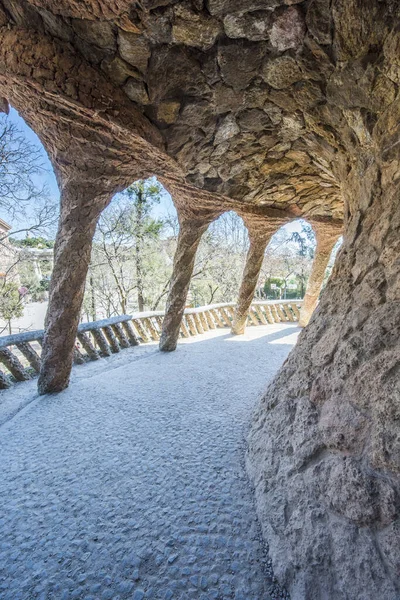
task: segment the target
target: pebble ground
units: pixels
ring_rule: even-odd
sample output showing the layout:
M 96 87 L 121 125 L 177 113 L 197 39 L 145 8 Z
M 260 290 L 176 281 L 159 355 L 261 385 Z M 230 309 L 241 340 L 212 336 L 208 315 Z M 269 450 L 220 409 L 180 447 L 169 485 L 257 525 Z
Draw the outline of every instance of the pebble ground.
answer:
M 20 384 L 17 395 L 32 394 L 32 401 L 0 427 L 0 600 L 210 600 L 214 599 L 265 600 L 287 596 L 274 584 L 255 511 L 253 496 L 244 468 L 245 437 L 256 398 L 285 359 L 299 331 L 291 324 L 250 328 L 244 337 L 231 337 L 226 330 L 218 330 L 183 342 L 175 353 L 163 354 L 152 348 L 128 350 L 106 360 L 76 368 L 70 388 L 58 395 L 34 398 L 32 383 Z M 0 399 L 9 405 L 11 390 Z

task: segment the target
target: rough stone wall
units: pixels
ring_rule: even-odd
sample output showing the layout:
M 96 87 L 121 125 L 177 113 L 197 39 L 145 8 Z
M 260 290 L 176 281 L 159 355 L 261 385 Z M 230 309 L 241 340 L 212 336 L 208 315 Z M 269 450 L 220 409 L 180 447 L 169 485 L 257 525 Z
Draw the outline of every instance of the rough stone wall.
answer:
M 298 344 L 261 400 L 257 408 L 249 440 L 247 463 L 255 487 L 259 514 L 277 576 L 289 589 L 292 600 L 376 600 L 398 600 L 400 596 L 400 192 L 400 160 L 393 142 L 399 135 L 399 104 L 394 102 L 376 123 L 372 147 L 362 149 L 346 175 L 347 220 L 344 241 L 334 272 L 308 327 L 301 333 Z

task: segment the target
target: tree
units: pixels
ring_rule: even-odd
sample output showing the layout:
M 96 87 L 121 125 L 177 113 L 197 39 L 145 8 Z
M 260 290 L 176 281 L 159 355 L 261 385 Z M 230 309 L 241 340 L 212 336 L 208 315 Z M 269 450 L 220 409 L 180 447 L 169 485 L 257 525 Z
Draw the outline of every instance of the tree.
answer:
M 99 304 L 108 315 L 115 313 L 126 313 L 133 307 L 142 312 L 147 305 L 151 307 L 156 291 L 152 280 L 158 277 L 158 265 L 162 252 L 160 235 L 163 227 L 162 220 L 154 218 L 151 214 L 153 207 L 160 202 L 161 186 L 154 180 L 136 182 L 124 192 L 116 197 L 108 208 L 101 215 L 95 236 L 87 290 L 87 297 L 85 303 L 86 311 L 93 316 L 96 311 L 96 305 Z M 167 269 L 163 268 L 163 285 L 167 288 L 165 280 Z M 132 296 L 136 295 L 136 304 Z
M 42 174 L 44 170 L 40 148 L 28 141 L 25 136 L 18 128 L 6 115 L 0 115 L 0 207 L 7 210 L 10 215 L 14 216 L 37 200 L 41 200 L 47 192 L 44 186 L 38 186 L 36 176 Z
M 274 235 L 266 251 L 261 273 L 261 277 L 264 282 L 263 290 L 268 297 L 276 297 L 276 291 L 285 298 L 288 296 L 288 285 L 290 282 L 297 283 L 297 290 L 295 295 L 300 298 L 304 297 L 308 278 L 311 271 L 312 262 L 315 248 L 315 237 L 311 226 L 304 222 L 300 232 L 295 231 L 291 233 L 283 228 Z M 282 281 L 282 283 L 278 290 L 271 291 L 271 285 L 275 277 Z
M 58 212 L 55 203 L 49 199 L 46 185 L 40 184 L 40 176 L 45 173 L 40 147 L 29 142 L 24 134 L 19 129 L 6 115 L 0 115 L 0 207 L 7 219 L 19 223 L 23 220 L 23 225 L 13 230 L 12 235 L 27 233 L 42 234 L 55 224 Z M 28 238 L 24 240 L 12 239 L 7 232 L 0 235 L 0 269 L 3 275 L 1 284 L 3 318 L 8 321 L 19 316 L 23 308 L 16 290 L 17 282 L 20 272 L 26 271 L 27 277 L 32 279 L 32 272 L 28 258 L 22 251 L 24 246 L 29 246 L 44 247 L 49 247 L 47 241 L 42 238 Z M 41 284 L 35 281 L 38 287 Z
M 41 182 L 46 170 L 43 163 L 41 147 L 28 141 L 25 135 L 10 119 L 7 115 L 0 114 L 0 209 L 7 215 L 7 219 L 17 223 L 24 219 L 24 225 L 13 231 L 12 235 L 20 234 L 26 232 L 37 234 L 47 233 L 48 229 L 54 226 L 57 220 L 58 208 L 53 200 L 49 199 L 47 186 Z M 8 236 L 0 235 L 1 246 Z
M 13 319 L 21 317 L 23 314 L 24 309 L 21 297 L 18 290 L 18 285 L 14 282 L 3 280 L 0 284 L 0 319 L 5 322 L 10 334 L 12 333 L 11 323 Z M 1 330 L 1 334 L 4 331 L 5 327 Z
M 27 248 L 50 249 L 54 247 L 54 241 L 46 239 L 41 236 L 35 237 L 31 237 L 27 236 L 26 238 L 22 239 L 18 239 L 10 237 L 9 239 L 12 244 L 18 247 Z
M 197 306 L 220 302 L 227 302 L 236 300 L 241 281 L 244 264 L 249 243 L 247 230 L 241 218 L 235 212 L 229 212 L 224 214 L 211 224 L 201 241 L 197 252 L 195 266 L 190 286 L 190 296 L 193 304 Z

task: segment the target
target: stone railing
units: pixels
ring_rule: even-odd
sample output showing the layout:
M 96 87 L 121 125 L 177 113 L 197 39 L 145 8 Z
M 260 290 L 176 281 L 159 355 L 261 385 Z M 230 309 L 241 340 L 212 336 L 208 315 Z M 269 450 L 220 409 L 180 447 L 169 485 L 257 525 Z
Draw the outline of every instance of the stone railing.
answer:
M 74 364 L 81 364 L 117 353 L 122 349 L 137 345 L 141 342 L 159 341 L 164 315 L 164 311 L 152 311 L 119 316 L 99 321 L 79 324 L 74 353 Z M 0 370 L 0 389 L 5 389 L 11 386 L 13 382 L 26 381 L 35 376 L 40 370 L 40 354 L 44 331 L 40 330 L 0 337 L 0 362 L 5 368 L 4 372 Z M 181 323 L 181 337 L 190 337 L 218 328 L 231 327 L 234 315 L 235 303 L 223 303 L 203 307 L 186 309 Z M 253 301 L 248 316 L 248 325 L 256 325 L 298 321 L 301 301 L 272 301 Z

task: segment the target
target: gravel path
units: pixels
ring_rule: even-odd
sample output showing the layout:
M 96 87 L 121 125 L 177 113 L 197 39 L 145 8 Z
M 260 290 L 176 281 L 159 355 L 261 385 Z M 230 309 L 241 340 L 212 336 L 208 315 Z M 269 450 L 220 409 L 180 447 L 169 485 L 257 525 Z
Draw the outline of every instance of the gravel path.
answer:
M 34 398 L 33 383 L 18 385 L 18 396 L 32 401 L 0 427 L 0 600 L 114 600 L 179 599 L 208 600 L 215 599 L 262 600 L 281 596 L 272 583 L 253 504 L 253 496 L 243 466 L 244 440 L 255 399 L 283 362 L 296 339 L 298 329 L 292 324 L 249 328 L 245 336 L 232 338 L 226 330 L 218 330 L 183 342 L 175 353 L 161 355 L 154 346 L 126 351 L 110 359 L 76 368 L 70 389 L 56 396 Z M 13 392 L 7 390 L 0 400 L 6 404 Z

